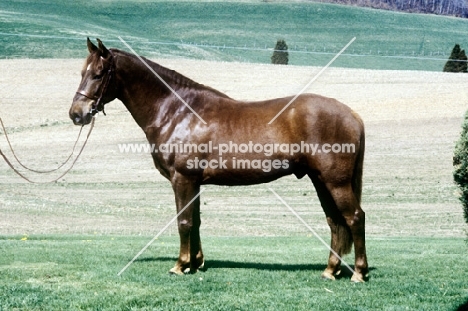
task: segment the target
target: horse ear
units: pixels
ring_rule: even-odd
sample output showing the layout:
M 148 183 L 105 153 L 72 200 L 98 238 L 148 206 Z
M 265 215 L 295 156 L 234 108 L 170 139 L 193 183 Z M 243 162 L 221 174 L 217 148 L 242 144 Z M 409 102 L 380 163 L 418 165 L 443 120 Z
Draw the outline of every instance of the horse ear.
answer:
M 99 38 L 97 38 L 98 43 L 98 47 L 102 57 L 106 59 L 109 54 L 109 53 L 108 49 L 107 49 Z
M 90 53 L 93 53 L 99 49 L 93 44 L 89 38 L 88 36 L 87 41 L 87 46 Z

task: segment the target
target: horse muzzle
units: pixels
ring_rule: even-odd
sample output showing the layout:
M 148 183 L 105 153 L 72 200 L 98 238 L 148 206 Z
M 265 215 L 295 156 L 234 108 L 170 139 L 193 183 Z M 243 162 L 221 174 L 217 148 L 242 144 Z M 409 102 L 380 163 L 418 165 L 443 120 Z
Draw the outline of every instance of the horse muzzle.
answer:
M 90 108 L 94 105 L 94 101 L 88 102 L 79 101 L 77 102 L 73 102 L 69 112 L 69 116 L 75 125 L 86 125 L 92 122 L 93 115 Z

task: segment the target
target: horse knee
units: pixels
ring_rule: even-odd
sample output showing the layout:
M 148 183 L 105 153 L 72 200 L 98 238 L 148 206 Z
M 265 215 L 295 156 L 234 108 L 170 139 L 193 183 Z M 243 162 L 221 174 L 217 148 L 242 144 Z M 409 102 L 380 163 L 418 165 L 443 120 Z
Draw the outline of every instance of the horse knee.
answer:
M 365 214 L 351 189 L 350 187 L 345 189 L 341 188 L 337 188 L 332 191 L 332 195 L 338 210 L 345 219 L 347 224 L 350 228 L 364 224 L 365 218 Z
M 191 231 L 193 226 L 192 222 L 189 221 L 184 219 L 185 220 L 180 220 L 178 223 L 178 229 L 180 234 L 189 234 Z

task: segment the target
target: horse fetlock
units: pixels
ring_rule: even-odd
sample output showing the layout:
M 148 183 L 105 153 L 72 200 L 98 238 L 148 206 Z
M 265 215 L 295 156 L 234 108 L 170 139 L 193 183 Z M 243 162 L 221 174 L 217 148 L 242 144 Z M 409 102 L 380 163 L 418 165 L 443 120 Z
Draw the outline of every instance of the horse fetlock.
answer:
M 189 273 L 194 273 L 198 271 L 199 270 L 203 270 L 204 268 L 205 263 L 203 257 L 204 256 L 197 256 L 195 262 L 191 262 L 190 266 L 190 270 L 195 272 L 191 272 Z
M 337 279 L 335 277 L 340 275 L 341 274 L 341 270 L 339 266 L 333 268 L 329 268 L 329 267 L 322 273 L 321 278 L 325 280 L 333 280 Z
M 171 269 L 170 269 L 169 273 L 175 275 L 184 275 L 186 270 L 189 269 L 190 271 L 190 261 L 186 259 L 188 259 L 189 258 L 184 258 L 184 260 L 179 259 L 176 263 L 174 267 Z
M 178 275 L 193 274 L 198 272 L 198 270 L 204 270 L 205 266 L 205 262 L 203 256 L 199 257 L 197 257 L 196 262 L 193 263 L 189 261 L 185 262 L 178 261 L 172 269 L 170 269 L 169 274 L 174 275 Z

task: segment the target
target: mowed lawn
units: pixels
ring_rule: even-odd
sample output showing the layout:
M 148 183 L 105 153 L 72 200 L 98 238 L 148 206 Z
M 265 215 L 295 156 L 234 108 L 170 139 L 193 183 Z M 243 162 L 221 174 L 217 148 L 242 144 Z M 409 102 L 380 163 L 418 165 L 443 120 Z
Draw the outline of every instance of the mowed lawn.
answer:
M 206 258 L 206 271 L 184 276 L 171 276 L 167 273 L 176 259 L 178 241 L 176 237 L 164 237 L 155 241 L 120 277 L 116 275 L 152 237 L 55 235 L 51 236 L 8 236 L 0 239 L 0 310 L 455 310 L 468 299 L 466 244 L 462 238 L 371 238 L 368 242 L 368 254 L 371 266 L 371 280 L 363 285 L 350 283 L 350 272 L 343 270 L 343 277 L 333 282 L 320 280 L 320 275 L 326 264 L 327 250 L 313 237 L 212 237 L 203 239 Z M 352 263 L 353 256 L 346 256 L 345 261 Z

